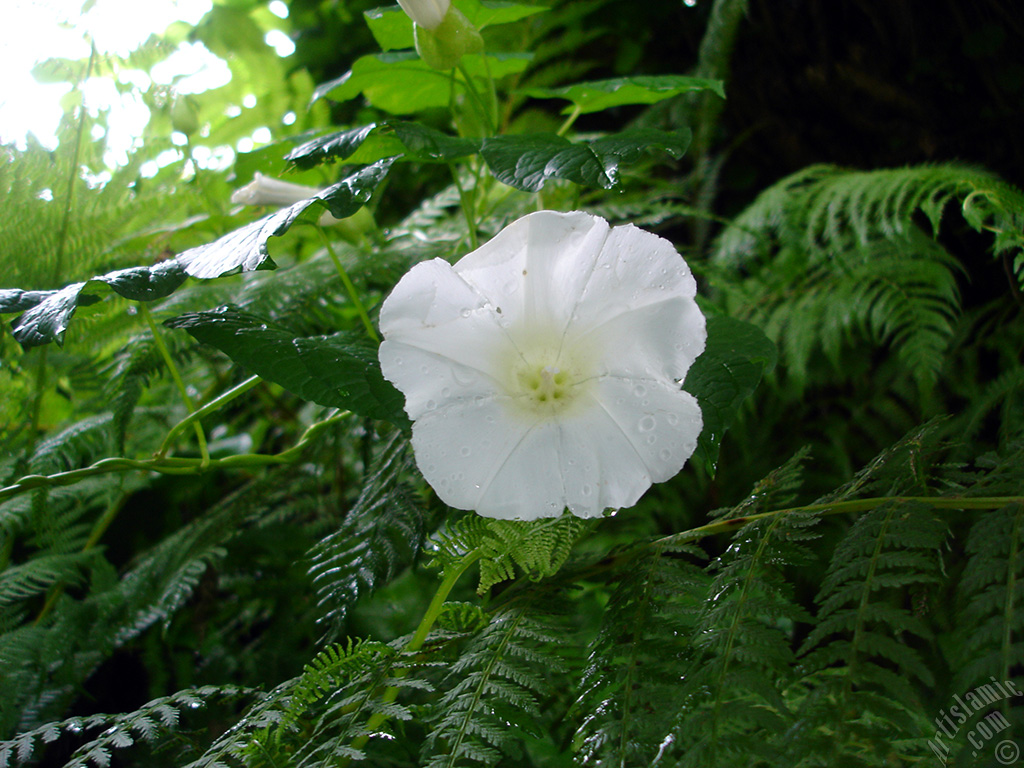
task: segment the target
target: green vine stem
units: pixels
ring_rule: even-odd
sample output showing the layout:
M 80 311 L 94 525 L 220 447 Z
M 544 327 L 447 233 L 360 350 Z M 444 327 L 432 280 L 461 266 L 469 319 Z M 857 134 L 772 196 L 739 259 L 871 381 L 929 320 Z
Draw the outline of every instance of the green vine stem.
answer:
M 818 513 L 829 515 L 868 511 L 889 503 L 917 503 L 944 510 L 979 510 L 998 509 L 1013 504 L 1024 504 L 1024 496 L 988 497 L 928 497 L 898 496 L 894 497 L 876 497 L 846 501 L 817 504 L 774 510 L 753 515 L 714 521 L 693 529 L 658 539 L 654 543 L 661 546 L 685 543 L 713 535 L 735 531 L 751 522 L 792 513 Z
M 477 228 L 477 221 L 475 213 L 475 206 L 476 187 L 471 195 L 466 191 L 461 181 L 458 168 L 452 161 L 448 165 L 459 194 L 461 207 L 467 226 L 471 250 L 477 250 L 479 243 Z
M 491 113 L 490 107 L 472 81 L 472 76 L 466 68 L 465 65 L 460 62 L 457 67 L 462 77 L 467 92 L 477 107 L 479 115 L 481 116 L 487 129 L 487 135 L 492 136 L 496 131 L 496 123 L 497 117 Z M 490 88 L 493 90 L 493 83 Z
M 188 392 L 180 373 L 172 358 L 159 330 L 145 302 L 139 302 L 140 312 L 151 330 L 155 343 L 190 414 L 196 411 L 194 403 Z M 203 462 L 209 463 L 210 459 L 205 434 L 200 423 L 196 419 L 193 423 Z
M 211 413 L 222 407 L 237 397 L 251 389 L 262 381 L 260 377 L 254 375 L 219 396 L 200 408 L 192 412 L 169 431 L 159 448 L 154 455 L 157 458 L 163 458 L 170 449 L 172 442 L 181 432 Z
M 0 489 L 0 502 L 35 489 L 72 485 L 87 477 L 135 470 L 172 475 L 193 475 L 216 469 L 252 468 L 296 463 L 301 457 L 303 449 L 318 435 L 333 424 L 351 414 L 347 411 L 341 411 L 311 425 L 294 446 L 278 454 L 238 454 L 219 459 L 198 459 L 194 458 L 160 457 L 150 459 L 106 458 L 84 468 L 48 475 L 30 475 L 20 478 L 15 484 Z
M 578 105 L 574 105 L 572 111 L 560 127 L 556 133 L 559 137 L 564 137 L 565 135 L 582 113 L 582 108 Z
M 375 343 L 379 343 L 380 339 L 361 300 L 355 287 L 348 275 L 322 226 L 318 222 L 314 226 L 320 236 L 329 255 L 332 260 L 350 299 L 353 303 L 368 334 Z
M 449 594 L 459 579 L 483 554 L 483 550 L 479 548 L 468 552 L 452 567 L 444 572 L 442 581 L 413 636 L 402 652 L 408 654 L 414 653 L 420 649 L 441 612 Z M 359 751 L 367 742 L 372 734 L 378 731 L 388 719 L 387 715 L 377 711 L 368 720 L 363 734 L 352 741 L 351 748 Z M 389 686 L 382 695 L 382 703 L 387 704 L 394 702 L 399 692 L 399 686 Z M 407 670 L 397 670 L 394 677 L 399 680 L 407 674 Z M 346 766 L 349 761 L 346 757 L 339 765 Z

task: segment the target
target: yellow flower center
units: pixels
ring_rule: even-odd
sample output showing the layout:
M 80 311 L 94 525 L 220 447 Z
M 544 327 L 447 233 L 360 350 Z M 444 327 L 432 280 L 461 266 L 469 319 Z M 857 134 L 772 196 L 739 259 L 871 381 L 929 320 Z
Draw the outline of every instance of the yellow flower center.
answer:
M 578 342 L 567 343 L 542 330 L 531 334 L 521 334 L 516 340 L 520 353 L 515 360 L 506 362 L 504 382 L 512 407 L 533 415 L 545 415 L 564 414 L 566 410 L 580 404 L 579 395 L 586 390 L 596 374 L 598 355 L 593 345 Z
M 572 395 L 571 389 L 572 383 L 568 374 L 552 364 L 537 368 L 528 367 L 519 371 L 518 376 L 518 382 L 522 388 L 522 391 L 538 403 L 554 402 L 568 398 Z

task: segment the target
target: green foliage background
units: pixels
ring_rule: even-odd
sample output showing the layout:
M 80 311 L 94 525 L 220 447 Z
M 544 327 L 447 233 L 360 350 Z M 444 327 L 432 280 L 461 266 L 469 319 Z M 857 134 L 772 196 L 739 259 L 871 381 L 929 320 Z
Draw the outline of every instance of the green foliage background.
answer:
M 1024 139 L 1019 129 L 1024 13 L 1000 0 L 923 10 L 905 2 L 713 0 L 454 2 L 484 35 L 487 55 L 466 56 L 455 73 L 435 73 L 415 56 L 411 24 L 396 6 L 293 0 L 283 21 L 260 0 L 219 0 L 197 26 L 177 25 L 130 57 L 46 62 L 39 74 L 73 84 L 57 148 L 0 146 L 0 446 L 0 766 L 733 766 L 1004 765 L 1024 740 L 1024 347 L 1021 290 L 1024 283 Z M 699 398 L 707 427 L 692 462 L 629 509 L 600 520 L 495 521 L 445 508 L 416 471 L 401 396 L 379 374 L 375 311 L 408 267 L 429 257 L 455 260 L 520 216 L 537 208 L 580 209 L 669 237 L 697 274 L 710 342 L 683 385 Z M 82 108 L 81 84 L 89 77 L 154 66 L 183 41 L 201 42 L 231 66 L 231 84 L 200 95 L 130 84 L 153 113 L 142 142 L 123 167 L 104 167 L 106 117 Z M 254 209 L 230 198 L 260 173 L 322 190 L 291 206 Z M 273 137 L 220 169 L 199 162 L 263 128 Z M 263 41 L 268 29 L 285 29 L 298 48 L 284 60 Z

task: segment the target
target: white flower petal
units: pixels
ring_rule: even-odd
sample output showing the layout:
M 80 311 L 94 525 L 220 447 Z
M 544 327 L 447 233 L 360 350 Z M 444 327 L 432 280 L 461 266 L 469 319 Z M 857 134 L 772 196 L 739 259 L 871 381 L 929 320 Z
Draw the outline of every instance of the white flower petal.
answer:
M 379 356 L 385 377 L 406 394 L 405 411 L 413 421 L 426 414 L 458 401 L 497 397 L 499 393 L 497 383 L 491 377 L 477 369 L 454 361 L 437 352 L 431 352 L 400 342 L 386 340 L 381 345 Z
M 315 196 L 322 190 L 319 188 L 282 181 L 256 172 L 252 182 L 234 191 L 229 199 L 234 203 L 258 206 L 269 205 L 286 206 Z
M 407 395 L 406 411 L 412 419 L 418 418 L 432 400 L 438 406 L 453 397 L 475 396 L 494 392 L 495 378 L 503 373 L 505 361 L 518 359 L 518 352 L 485 299 L 453 271 L 452 266 L 439 258 L 415 265 L 403 278 L 381 307 L 380 326 L 385 338 L 380 347 L 379 355 L 384 376 Z
M 444 503 L 456 508 L 476 511 L 484 516 L 507 519 L 531 519 L 561 515 L 565 507 L 558 455 L 557 426 L 537 418 L 529 419 L 513 412 L 499 399 L 464 400 L 428 413 L 414 423 L 412 441 L 418 467 Z
M 482 294 L 489 297 L 514 335 L 532 333 L 539 324 L 549 328 L 552 334 L 561 336 L 572 317 L 573 310 L 587 284 L 610 230 L 605 220 L 579 212 L 565 214 L 549 211 L 540 211 L 526 216 L 510 224 L 491 240 L 459 261 L 454 269 Z
M 596 338 L 603 353 L 598 369 L 599 375 L 610 374 L 629 377 L 660 378 L 666 381 L 681 381 L 698 355 L 704 350 L 706 338 L 705 319 L 693 299 L 675 296 L 667 300 L 628 310 L 567 339 L 566 346 L 583 343 Z
M 663 482 L 678 473 L 694 451 L 703 425 L 702 414 L 695 398 L 674 383 L 656 379 L 635 379 L 607 376 L 598 380 L 591 391 L 593 399 L 599 403 L 601 409 L 615 425 L 622 437 L 621 449 L 623 457 L 631 450 L 639 457 L 653 482 Z
M 586 285 L 574 307 L 574 326 L 583 329 L 604 323 L 623 313 L 679 298 L 692 300 L 696 292 L 696 283 L 684 260 L 667 240 L 630 225 L 622 225 L 611 230 L 590 272 Z

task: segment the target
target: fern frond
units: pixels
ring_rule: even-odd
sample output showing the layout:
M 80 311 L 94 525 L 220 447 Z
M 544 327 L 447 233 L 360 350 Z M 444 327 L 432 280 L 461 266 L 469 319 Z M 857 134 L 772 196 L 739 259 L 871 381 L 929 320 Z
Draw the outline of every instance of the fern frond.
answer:
M 548 676 L 562 668 L 558 658 L 545 651 L 547 644 L 556 644 L 563 629 L 553 624 L 550 618 L 539 611 L 535 599 L 527 599 L 495 614 L 488 625 L 473 638 L 463 653 L 451 666 L 445 681 L 447 689 L 428 717 L 432 729 L 421 750 L 421 764 L 426 768 L 451 768 L 469 763 L 493 766 L 503 756 L 513 759 L 521 753 L 519 742 L 523 735 L 539 732 L 536 722 L 540 715 L 538 701 L 549 689 L 551 682 Z M 536 590 L 533 598 L 547 590 Z
M 10 567 L 0 573 L 0 606 L 8 606 L 45 592 L 53 585 L 59 583 L 65 584 L 80 582 L 85 576 L 83 568 L 96 556 L 95 552 L 85 551 L 76 553 L 43 555 L 32 559 L 23 564 Z
M 318 603 L 324 611 L 322 621 L 328 623 L 331 632 L 337 632 L 343 624 L 348 611 L 359 597 L 372 593 L 377 586 L 388 582 L 416 555 L 423 543 L 425 534 L 424 512 L 404 480 L 411 467 L 407 438 L 397 431 L 385 443 L 373 466 L 359 498 L 340 529 L 318 542 L 312 551 L 310 573 L 319 596 Z
M 408 707 L 381 693 L 386 690 L 432 691 L 429 681 L 408 673 L 433 663 L 401 654 L 399 649 L 409 638 L 401 638 L 388 645 L 367 641 L 349 641 L 344 645 L 328 646 L 305 667 L 303 673 L 281 685 L 242 718 L 236 727 L 215 742 L 201 759 L 186 768 L 207 768 L 228 764 L 229 758 L 245 765 L 282 761 L 290 765 L 314 767 L 349 760 L 366 760 L 368 754 L 390 740 L 382 738 L 380 727 L 371 732 L 366 728 L 373 719 L 402 723 L 413 719 L 413 711 Z
M 810 747 L 821 755 L 832 755 L 832 759 L 853 759 L 856 754 L 873 751 L 898 740 L 910 740 L 923 755 L 924 741 L 913 742 L 924 735 L 922 709 L 915 685 L 932 685 L 934 674 L 922 658 L 919 647 L 931 640 L 931 629 L 906 606 L 908 592 L 941 580 L 938 553 L 947 535 L 947 526 L 925 504 L 891 503 L 874 509 L 860 517 L 834 551 L 819 597 L 818 622 L 801 647 L 806 674 L 797 687 L 801 690 L 800 725 L 803 743 L 792 745 L 799 753 Z
M 567 559 L 574 544 L 585 532 L 592 529 L 593 523 L 566 513 L 559 517 L 526 521 L 489 519 L 473 514 L 463 516 L 434 538 L 431 564 L 444 570 L 456 566 L 467 553 L 478 550 L 481 554 L 478 593 L 483 594 L 495 584 L 515 577 L 517 568 L 531 579 L 537 580 L 553 575 Z
M 385 644 L 368 641 L 355 641 L 350 637 L 346 644 L 329 645 L 306 664 L 301 675 L 290 688 L 288 701 L 281 724 L 284 729 L 293 727 L 299 716 L 319 700 L 334 693 L 351 679 L 355 674 L 366 667 L 368 659 L 381 654 L 395 654 L 394 650 Z
M 956 671 L 955 684 L 956 690 L 967 690 L 994 677 L 1002 681 L 1014 678 L 1024 654 L 1024 504 L 1010 504 L 1003 508 L 980 514 L 968 533 L 965 548 L 968 558 L 957 588 L 957 612 L 960 640 L 954 647 L 962 648 L 962 655 L 954 661 Z M 1018 493 L 1021 486 L 1021 468 L 1024 464 L 1024 446 L 1018 442 L 1000 455 L 981 457 L 977 463 L 977 470 L 964 490 L 967 496 Z
M 196 710 L 215 701 L 227 701 L 252 696 L 256 691 L 232 685 L 220 685 L 187 689 L 148 702 L 135 711 L 124 714 L 102 714 L 71 718 L 63 721 L 49 723 L 21 734 L 15 739 L 0 742 L 0 768 L 30 763 L 40 747 L 53 742 L 65 734 L 79 735 L 88 730 L 104 729 L 100 735 L 79 747 L 65 764 L 63 768 L 85 768 L 110 765 L 112 750 L 131 746 L 138 740 L 151 742 L 177 728 L 182 711 Z
M 661 546 L 653 546 L 638 559 L 629 561 L 618 575 L 621 580 L 609 599 L 598 634 L 590 645 L 588 659 L 580 681 L 580 694 L 571 713 L 583 718 L 573 739 L 578 763 L 603 767 L 653 764 L 669 742 L 681 700 L 676 680 L 679 667 L 688 660 L 690 648 L 684 639 L 693 636 L 698 615 L 707 593 L 708 579 L 701 569 L 685 560 L 667 555 Z M 693 545 L 680 545 L 672 549 L 703 559 L 704 554 Z
M 799 388 L 805 383 L 808 365 L 816 353 L 823 351 L 835 367 L 840 365 L 840 352 L 856 338 L 865 338 L 877 345 L 891 345 L 923 389 L 931 388 L 944 364 L 960 309 L 957 280 L 962 267 L 937 241 L 943 210 L 956 199 L 968 224 L 981 233 L 996 232 L 995 254 L 1021 253 L 1024 246 L 1024 194 L 989 173 L 953 163 L 868 172 L 848 171 L 831 166 L 813 166 L 787 177 L 764 192 L 722 232 L 713 258 L 714 268 L 721 271 L 721 289 L 731 310 L 762 325 L 770 337 L 779 342 L 791 376 Z M 1024 285 L 1024 271 L 1018 269 L 1017 282 Z
M 774 736 L 792 723 L 792 714 L 783 693 L 793 673 L 792 637 L 798 625 L 811 623 L 811 618 L 795 599 L 785 568 L 804 564 L 814 559 L 807 543 L 819 535 L 809 530 L 818 520 L 814 514 L 791 512 L 754 520 L 737 531 L 730 546 L 710 566 L 715 575 L 691 636 L 692 650 L 681 693 L 685 697 L 676 722 L 674 749 L 681 751 L 681 765 L 746 765 L 760 760 L 772 764 L 778 757 Z M 742 517 L 770 510 L 776 504 L 790 505 L 799 481 L 804 452 L 800 452 L 759 484 L 745 501 L 725 515 L 730 518 Z
M 765 245 L 799 248 L 815 261 L 840 251 L 863 249 L 881 239 L 901 239 L 918 228 L 914 216 L 920 213 L 930 222 L 932 237 L 938 236 L 944 209 L 952 200 L 959 200 L 964 217 L 976 231 L 996 233 L 996 253 L 1024 248 L 1024 194 L 991 173 L 967 166 L 950 163 L 861 172 L 823 165 L 812 166 L 784 179 L 761 194 L 720 236 L 715 260 L 735 266 L 745 266 L 765 255 Z
M 560 517 L 533 521 L 491 520 L 486 523 L 487 535 L 482 547 L 483 553 L 480 563 L 480 580 L 477 591 L 481 594 L 497 583 L 515 577 L 516 568 L 531 579 L 538 580 L 552 575 L 557 572 L 568 557 L 572 547 L 583 534 L 593 528 L 593 523 L 566 513 Z

